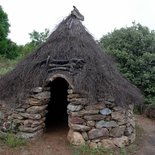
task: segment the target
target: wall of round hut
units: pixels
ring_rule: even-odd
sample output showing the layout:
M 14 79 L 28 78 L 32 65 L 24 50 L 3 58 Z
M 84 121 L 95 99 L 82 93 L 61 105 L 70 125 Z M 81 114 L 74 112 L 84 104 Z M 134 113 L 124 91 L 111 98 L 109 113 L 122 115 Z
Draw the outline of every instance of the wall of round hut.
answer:
M 69 129 L 67 137 L 70 143 L 74 145 L 79 145 L 88 144 L 93 147 L 101 147 L 99 146 L 108 147 L 116 147 L 114 146 L 120 147 L 131 144 L 135 139 L 135 120 L 133 114 L 133 105 L 129 105 L 128 107 L 124 108 L 116 105 L 114 99 L 110 97 L 106 100 L 104 99 L 100 99 L 100 102 L 92 104 L 88 103 L 89 99 L 89 95 L 75 92 L 70 80 L 63 75 L 56 75 L 46 81 L 49 83 L 53 81 L 58 78 L 64 78 L 70 85 L 67 90 L 68 94 L 67 97 L 68 103 L 66 111 L 68 114 L 68 123 Z M 44 133 L 46 127 L 45 123 L 46 119 L 46 115 L 48 111 L 48 104 L 51 99 L 51 93 L 49 85 L 45 87 L 37 87 L 32 90 L 30 95 L 22 106 L 16 109 L 13 113 L 8 116 L 8 122 L 13 122 L 12 124 L 18 128 L 17 134 L 25 138 L 34 138 Z
M 2 130 L 3 131 L 7 131 L 6 130 L 10 129 L 10 123 L 8 122 L 8 118 L 12 113 L 11 108 L 8 106 L 7 105 L 4 101 L 0 100 L 0 133 L 3 134 Z
M 51 121 L 55 117 L 60 116 L 57 114 L 64 114 L 57 118 L 64 119 L 69 128 L 67 137 L 70 143 L 75 145 L 79 145 L 87 143 L 94 147 L 100 146 L 109 147 L 122 146 L 127 145 L 133 142 L 135 138 L 135 122 L 133 114 L 133 104 L 138 105 L 143 104 L 143 98 L 138 88 L 125 79 L 118 71 L 116 66 L 110 57 L 105 52 L 101 50 L 100 46 L 88 32 L 81 22 L 85 19 L 79 12 L 75 6 L 74 9 L 69 16 L 61 22 L 44 43 L 28 56 L 17 64 L 13 70 L 0 78 L 0 131 L 6 132 L 10 130 L 25 138 L 33 138 L 43 134 L 48 125 L 47 120 Z M 53 109 L 51 105 L 55 105 Z M 58 90 L 62 93 L 60 95 Z M 59 97 L 60 99 L 61 105 L 59 102 Z M 58 105 L 54 103 L 57 101 Z
M 130 105 L 126 108 L 125 109 L 121 107 L 115 105 L 114 101 L 110 99 L 109 101 L 103 100 L 100 102 L 91 105 L 85 104 L 85 99 L 81 94 L 77 94 L 72 90 L 70 90 L 69 93 L 68 98 L 70 102 L 68 106 L 69 120 L 69 125 L 70 129 L 67 137 L 70 142 L 71 143 L 75 145 L 81 145 L 87 143 L 91 146 L 94 147 L 112 147 L 112 148 L 116 146 L 118 147 L 122 147 L 128 145 L 133 142 L 134 142 L 135 138 L 135 120 L 133 114 L 133 105 Z

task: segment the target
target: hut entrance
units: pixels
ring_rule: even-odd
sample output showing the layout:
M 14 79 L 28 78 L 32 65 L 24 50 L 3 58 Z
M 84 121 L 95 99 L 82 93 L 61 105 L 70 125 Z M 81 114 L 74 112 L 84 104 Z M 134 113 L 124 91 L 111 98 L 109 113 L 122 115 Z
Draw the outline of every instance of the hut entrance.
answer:
M 53 131 L 53 128 L 58 127 L 64 127 L 64 126 L 68 128 L 68 120 L 67 107 L 68 103 L 67 98 L 68 93 L 67 92 L 69 85 L 67 81 L 65 79 L 61 78 L 57 78 L 49 84 L 51 95 L 50 101 L 49 101 L 47 109 L 48 113 L 46 115 L 46 126 L 47 130 L 51 128 L 52 128 Z

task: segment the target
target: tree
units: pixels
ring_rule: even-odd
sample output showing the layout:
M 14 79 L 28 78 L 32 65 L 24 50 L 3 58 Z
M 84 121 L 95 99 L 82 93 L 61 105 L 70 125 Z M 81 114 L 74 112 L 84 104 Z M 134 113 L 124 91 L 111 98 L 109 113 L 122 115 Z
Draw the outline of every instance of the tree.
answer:
M 49 35 L 49 29 L 45 28 L 47 29 L 43 30 L 45 31 L 40 33 L 34 30 L 32 33 L 29 33 L 30 37 L 30 39 L 31 39 L 33 44 L 37 46 L 46 41 Z
M 0 5 L 0 41 L 6 38 L 9 32 L 9 28 L 10 26 L 8 22 L 8 18 L 7 14 L 3 11 L 2 7 Z
M 9 29 L 10 25 L 8 21 L 8 17 L 6 13 L 3 10 L 1 6 L 0 7 L 0 56 L 7 57 L 5 58 L 13 59 L 19 55 L 19 53 L 18 46 L 13 42 L 9 39 L 7 38 L 9 31 Z
M 28 43 L 21 47 L 21 53 L 22 57 L 24 57 L 33 51 L 40 45 L 47 40 L 47 39 L 49 35 L 49 30 L 47 29 L 45 29 L 44 32 L 38 32 L 34 30 L 32 33 L 29 33 L 31 41 L 31 42 Z
M 11 59 L 15 59 L 19 54 L 19 49 L 17 45 L 15 45 L 17 44 L 13 42 L 9 39 L 5 39 L 1 41 L 0 42 L 0 55 L 6 58 Z
M 127 78 L 133 83 L 139 87 L 145 96 L 145 99 L 146 103 L 155 103 L 155 50 L 155 32 L 148 29 L 149 28 L 141 25 L 142 24 L 138 24 L 132 23 L 134 24 L 130 27 L 122 28 L 118 30 L 115 29 L 113 32 L 103 36 L 100 41 L 101 47 L 103 48 L 110 54 L 115 58 L 118 63 L 120 70 L 124 75 Z
M 37 46 L 33 44 L 35 43 L 30 42 L 31 43 L 27 43 L 23 46 L 21 46 L 21 50 L 20 55 L 22 57 L 24 57 L 35 50 L 37 47 Z

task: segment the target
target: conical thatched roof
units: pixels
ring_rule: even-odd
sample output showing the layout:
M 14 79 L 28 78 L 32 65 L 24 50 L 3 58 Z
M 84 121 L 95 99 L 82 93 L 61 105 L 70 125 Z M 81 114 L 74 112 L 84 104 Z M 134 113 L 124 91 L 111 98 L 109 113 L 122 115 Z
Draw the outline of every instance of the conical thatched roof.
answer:
M 29 93 L 32 88 L 39 86 L 44 86 L 46 80 L 49 75 L 48 66 L 43 64 L 45 60 L 49 62 L 55 60 L 59 60 L 68 61 L 76 59 L 83 61 L 83 68 L 79 69 L 77 74 L 68 74 L 73 80 L 73 84 L 76 91 L 83 91 L 88 93 L 92 100 L 93 101 L 89 103 L 95 103 L 100 98 L 106 97 L 107 95 L 113 97 L 118 105 L 126 105 L 132 103 L 142 103 L 142 98 L 138 89 L 121 76 L 110 57 L 105 53 L 101 49 L 98 44 L 94 41 L 93 37 L 87 32 L 86 28 L 82 25 L 81 21 L 72 14 L 60 23 L 56 29 L 50 36 L 46 42 L 39 47 L 36 51 L 31 54 L 17 65 L 15 69 L 0 79 L 0 100 L 6 100 L 10 104 L 16 105 L 21 102 L 24 98 Z M 65 71 L 62 72 L 65 73 Z

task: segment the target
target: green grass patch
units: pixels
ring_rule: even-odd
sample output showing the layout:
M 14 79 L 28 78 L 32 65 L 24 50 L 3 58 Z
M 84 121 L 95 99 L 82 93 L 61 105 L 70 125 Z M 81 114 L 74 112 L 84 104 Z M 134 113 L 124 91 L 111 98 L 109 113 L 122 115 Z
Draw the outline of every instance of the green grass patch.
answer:
M 127 151 L 125 147 L 121 147 L 123 148 L 120 148 L 120 155 L 128 155 Z
M 0 69 L 0 75 L 3 75 L 7 73 L 13 69 L 13 67 L 9 66 L 11 67 L 1 68 Z
M 138 147 L 137 146 L 136 144 L 130 144 L 129 146 L 120 148 L 111 148 L 113 149 L 101 147 L 96 148 L 92 148 L 87 145 L 82 145 L 78 147 L 73 147 L 72 150 L 73 150 L 72 153 L 73 151 L 72 155 L 131 155 L 135 152 L 136 152 Z
M 18 137 L 13 133 L 6 133 L 5 135 L 1 135 L 0 138 L 6 145 L 12 148 L 14 148 L 20 146 L 26 145 L 26 141 L 27 143 L 26 139 Z
M 114 155 L 114 153 L 112 149 L 109 149 L 101 147 L 95 148 L 91 148 L 90 146 L 86 145 L 82 145 L 78 147 L 74 147 L 73 152 L 73 154 L 71 155 Z
M 0 76 L 5 74 L 10 71 L 14 68 L 15 64 L 18 64 L 16 63 L 20 60 L 17 59 L 13 60 L 7 59 L 3 57 L 0 57 Z

